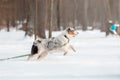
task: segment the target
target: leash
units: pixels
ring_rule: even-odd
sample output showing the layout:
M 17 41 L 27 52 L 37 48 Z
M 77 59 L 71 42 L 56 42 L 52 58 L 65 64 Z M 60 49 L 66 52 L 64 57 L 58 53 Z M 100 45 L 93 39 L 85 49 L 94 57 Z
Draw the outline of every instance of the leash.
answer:
M 26 55 L 21 55 L 12 57 L 0 59 L 0 61 L 3 61 L 13 59 L 19 58 L 31 55 L 29 54 L 24 54 Z

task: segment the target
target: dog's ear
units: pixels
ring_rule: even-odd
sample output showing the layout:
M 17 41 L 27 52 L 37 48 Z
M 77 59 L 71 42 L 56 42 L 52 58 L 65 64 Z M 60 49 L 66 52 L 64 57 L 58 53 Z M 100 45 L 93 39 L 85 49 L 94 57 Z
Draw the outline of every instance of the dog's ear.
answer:
M 71 27 L 67 28 L 67 32 L 68 32 L 72 29 L 69 28 Z
M 74 31 L 74 28 L 70 27 L 69 27 L 66 29 L 68 32 L 73 31 Z

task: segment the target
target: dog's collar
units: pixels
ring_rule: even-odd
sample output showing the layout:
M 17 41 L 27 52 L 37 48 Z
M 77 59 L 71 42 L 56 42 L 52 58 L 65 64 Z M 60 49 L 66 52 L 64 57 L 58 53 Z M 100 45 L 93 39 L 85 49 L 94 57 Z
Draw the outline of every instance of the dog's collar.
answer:
M 69 43 L 70 39 L 66 36 L 68 35 L 64 35 L 65 38 L 68 39 L 68 42 L 63 45 L 67 45 L 65 44 Z

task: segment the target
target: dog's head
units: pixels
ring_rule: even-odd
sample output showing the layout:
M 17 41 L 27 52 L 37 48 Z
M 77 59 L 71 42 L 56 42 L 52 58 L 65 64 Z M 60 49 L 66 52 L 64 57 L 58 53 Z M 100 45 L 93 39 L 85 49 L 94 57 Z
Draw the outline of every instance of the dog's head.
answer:
M 68 36 L 73 37 L 79 33 L 73 28 L 72 27 L 68 27 L 65 31 L 66 31 Z

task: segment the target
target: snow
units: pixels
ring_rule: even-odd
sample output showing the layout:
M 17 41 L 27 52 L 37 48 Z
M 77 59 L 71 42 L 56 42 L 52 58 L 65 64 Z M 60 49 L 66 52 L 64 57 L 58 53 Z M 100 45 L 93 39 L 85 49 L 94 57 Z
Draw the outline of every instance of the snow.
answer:
M 107 37 L 105 37 L 105 33 L 103 33 L 98 30 L 90 31 L 86 31 L 84 32 L 79 30 L 79 35 L 76 36 L 71 39 L 71 43 L 75 48 L 77 51 L 75 54 L 73 51 L 69 51 L 69 53 L 65 56 L 63 56 L 63 53 L 57 53 L 49 54 L 46 58 L 41 61 L 27 61 L 27 57 L 19 58 L 6 61 L 0 61 L 0 80 L 120 80 L 120 37 L 111 35 Z M 24 32 L 22 31 L 11 30 L 11 32 L 6 32 L 5 30 L 1 30 L 3 31 L 0 31 L 0 59 L 10 57 L 22 55 L 30 53 L 31 46 L 34 39 L 32 38 L 34 37 L 24 37 Z M 53 36 L 57 36 L 60 32 L 55 32 L 54 31 Z

